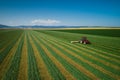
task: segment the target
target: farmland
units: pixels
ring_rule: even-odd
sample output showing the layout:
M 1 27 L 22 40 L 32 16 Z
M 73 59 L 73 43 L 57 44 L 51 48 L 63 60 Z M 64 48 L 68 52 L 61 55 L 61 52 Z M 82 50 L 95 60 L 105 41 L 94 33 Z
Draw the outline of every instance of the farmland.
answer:
M 111 30 L 105 29 L 95 30 L 74 30 L 36 30 L 28 29 L 14 30 L 10 29 L 2 30 L 1 28 L 0 33 L 0 80 L 119 80 L 120 78 L 120 29 L 115 30 L 109 29 Z M 70 41 L 79 40 L 82 36 L 86 36 L 90 41 L 93 44 L 88 44 L 86 45 L 77 43 L 75 44 L 71 44 Z

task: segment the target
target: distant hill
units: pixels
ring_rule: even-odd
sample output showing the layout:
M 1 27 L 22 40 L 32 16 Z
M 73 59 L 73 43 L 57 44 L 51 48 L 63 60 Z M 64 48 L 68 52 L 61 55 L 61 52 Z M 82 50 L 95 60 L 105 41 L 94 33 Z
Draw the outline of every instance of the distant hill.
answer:
M 37 25 L 33 25 L 35 26 L 15 26 L 18 28 L 66 28 L 66 26 L 45 26 L 39 25 L 41 26 Z
M 40 25 L 28 26 L 21 25 L 19 26 L 9 26 L 0 24 L 0 28 L 87 28 L 89 26 L 46 26 Z
M 80 28 L 80 26 L 44 26 L 40 25 L 39 27 L 39 25 L 29 26 L 23 26 L 25 25 L 17 26 L 9 26 L 0 24 L 0 28 Z
M 11 28 L 11 26 L 4 25 L 0 24 L 0 28 Z
M 4 25 L 0 24 L 0 28 L 20 28 L 18 29 L 25 28 L 120 28 L 120 27 L 112 27 L 98 26 L 45 26 L 41 25 L 27 26 L 23 25 L 17 26 L 12 26 Z

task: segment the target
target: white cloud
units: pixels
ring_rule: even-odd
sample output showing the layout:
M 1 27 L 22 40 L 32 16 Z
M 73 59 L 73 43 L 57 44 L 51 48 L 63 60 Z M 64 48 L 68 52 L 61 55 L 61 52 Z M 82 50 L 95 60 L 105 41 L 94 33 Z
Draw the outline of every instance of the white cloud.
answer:
M 47 19 L 48 20 L 40 19 L 35 19 L 37 20 L 33 20 L 31 23 L 35 25 L 37 24 L 38 26 L 38 24 L 41 25 L 52 25 L 60 23 L 61 22 L 57 20 Z

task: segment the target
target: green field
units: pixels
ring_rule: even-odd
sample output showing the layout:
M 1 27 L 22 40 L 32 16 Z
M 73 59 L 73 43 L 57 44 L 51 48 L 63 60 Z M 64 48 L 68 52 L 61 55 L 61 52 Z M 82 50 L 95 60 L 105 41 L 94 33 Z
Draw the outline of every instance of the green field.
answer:
M 1 28 L 0 33 L 0 80 L 120 80 L 120 29 L 94 29 L 88 30 L 90 29 L 83 30 L 79 29 L 69 30 L 34 30 L 30 29 L 18 30 L 10 29 L 12 30 L 2 30 Z M 86 44 L 88 45 L 78 43 L 74 44 L 70 43 L 70 41 L 77 40 L 79 40 L 82 36 L 86 36 L 90 42 L 93 44 Z

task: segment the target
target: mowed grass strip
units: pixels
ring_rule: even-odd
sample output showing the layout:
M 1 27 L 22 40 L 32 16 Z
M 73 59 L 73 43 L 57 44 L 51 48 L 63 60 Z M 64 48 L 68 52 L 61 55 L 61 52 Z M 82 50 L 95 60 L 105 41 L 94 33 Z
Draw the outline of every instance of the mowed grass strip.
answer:
M 87 70 L 82 66 L 78 64 L 70 58 L 65 55 L 59 50 L 50 44 L 46 44 L 53 50 L 55 51 L 53 52 L 55 52 L 60 56 L 65 59 L 65 60 L 71 64 L 76 68 L 82 72 L 87 76 L 92 79 L 96 80 L 100 79 L 97 77 L 92 73 Z
M 57 67 L 63 75 L 64 77 L 65 75 L 66 80 L 76 80 L 64 67 L 54 56 L 52 56 L 48 49 L 41 43 L 34 37 L 34 38 L 36 41 L 45 52 L 48 56 L 53 62 Z
M 60 48 L 62 47 L 63 50 L 65 50 L 65 51 L 78 58 L 84 62 L 88 63 L 90 65 L 93 67 L 99 70 L 104 73 L 107 74 L 110 76 L 116 79 L 116 78 L 119 79 L 120 76 L 118 76 L 106 70 L 105 69 L 84 59 L 83 58 L 77 55 L 73 54 L 74 52 L 69 51 L 69 50 L 65 49 L 65 47 L 63 47 L 62 46 L 60 47 L 61 46 L 56 44 L 57 46 L 59 46 Z M 47 41 L 48 39 L 46 39 Z M 51 39 L 51 38 L 48 38 Z M 55 43 L 52 43 L 55 44 Z M 51 41 L 49 40 L 49 41 Z M 57 41 L 57 40 L 56 41 Z M 54 42 L 54 41 L 53 41 Z
M 15 54 L 17 50 L 19 44 L 23 36 L 22 34 L 20 37 L 15 44 L 15 46 L 14 44 L 11 50 L 10 50 L 8 54 L 5 58 L 0 65 L 0 79 L 2 80 L 2 79 L 6 72 L 9 68 L 11 66 L 9 66 L 11 63 L 12 58 Z
M 28 49 L 27 44 L 27 37 L 26 39 L 27 34 L 25 33 L 24 32 L 24 36 L 23 40 L 24 38 L 24 43 L 23 44 L 21 56 L 20 65 L 19 69 L 18 80 L 28 80 L 28 56 L 27 47 Z
M 48 71 L 46 66 L 43 60 L 42 59 L 41 55 L 39 55 L 39 50 L 38 52 L 37 48 L 34 43 L 31 37 L 30 38 L 30 34 L 29 37 L 28 37 L 30 41 L 30 43 L 32 46 L 36 60 L 39 71 L 40 75 L 40 79 L 43 80 L 52 80 L 52 78 Z

